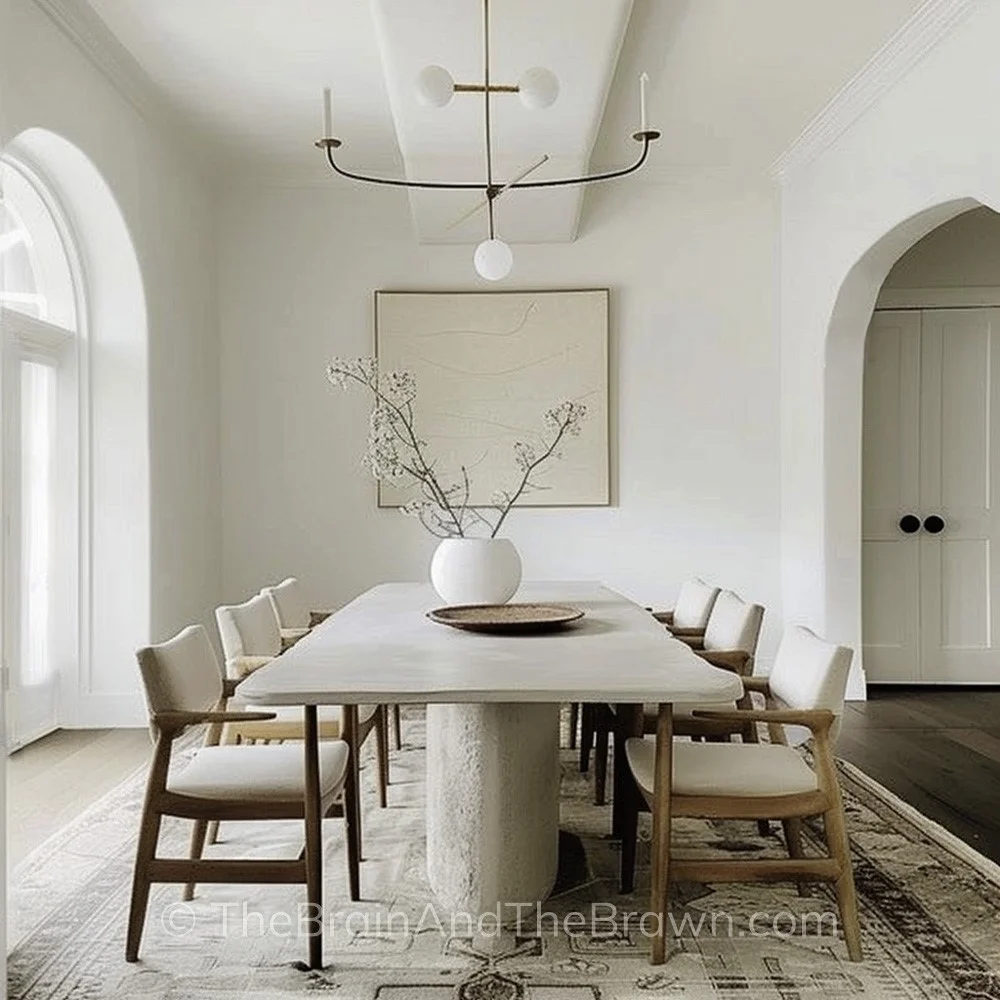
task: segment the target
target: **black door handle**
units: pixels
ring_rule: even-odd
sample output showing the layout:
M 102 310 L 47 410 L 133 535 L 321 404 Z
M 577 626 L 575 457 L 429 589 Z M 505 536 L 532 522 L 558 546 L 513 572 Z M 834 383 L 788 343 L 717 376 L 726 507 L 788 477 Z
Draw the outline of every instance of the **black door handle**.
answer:
M 906 514 L 899 519 L 898 526 L 901 531 L 906 534 L 914 534 L 920 530 L 921 524 L 920 518 L 913 514 Z
M 946 524 L 943 518 L 936 514 L 926 517 L 923 524 L 924 530 L 933 535 L 941 533 L 944 529 Z

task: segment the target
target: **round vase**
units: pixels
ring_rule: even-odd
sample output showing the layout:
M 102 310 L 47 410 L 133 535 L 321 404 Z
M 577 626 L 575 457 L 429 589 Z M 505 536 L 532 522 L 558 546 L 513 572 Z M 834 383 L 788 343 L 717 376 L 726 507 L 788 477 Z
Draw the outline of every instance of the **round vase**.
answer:
M 521 581 L 522 566 L 517 550 L 508 539 L 449 538 L 441 541 L 434 554 L 430 570 L 431 581 L 439 596 L 450 605 L 483 604 L 503 604 L 513 596 Z

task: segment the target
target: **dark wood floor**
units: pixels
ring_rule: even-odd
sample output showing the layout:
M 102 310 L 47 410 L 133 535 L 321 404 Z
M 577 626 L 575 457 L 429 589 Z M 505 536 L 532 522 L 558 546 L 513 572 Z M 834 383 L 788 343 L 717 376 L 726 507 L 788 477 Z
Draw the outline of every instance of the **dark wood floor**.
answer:
M 870 687 L 868 701 L 849 703 L 837 748 L 838 755 L 848 760 L 983 854 L 1000 863 L 1000 689 Z

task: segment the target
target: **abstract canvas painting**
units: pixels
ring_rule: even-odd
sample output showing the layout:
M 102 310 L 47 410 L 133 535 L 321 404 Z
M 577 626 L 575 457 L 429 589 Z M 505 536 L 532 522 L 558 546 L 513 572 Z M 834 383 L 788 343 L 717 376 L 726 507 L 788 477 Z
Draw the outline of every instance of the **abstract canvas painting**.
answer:
M 458 475 L 464 465 L 472 482 L 471 505 L 486 506 L 495 491 L 511 487 L 518 479 L 514 456 L 514 442 L 522 441 L 537 446 L 545 429 L 544 413 L 566 399 L 587 405 L 579 437 L 569 438 L 560 446 L 561 459 L 548 463 L 537 475 L 534 488 L 522 498 L 522 506 L 606 505 L 610 503 L 608 405 L 608 290 L 585 290 L 521 292 L 375 292 L 376 349 L 380 371 L 407 369 L 417 377 L 416 420 L 418 431 L 446 475 Z M 379 484 L 379 506 L 396 507 L 414 498 L 414 488 Z

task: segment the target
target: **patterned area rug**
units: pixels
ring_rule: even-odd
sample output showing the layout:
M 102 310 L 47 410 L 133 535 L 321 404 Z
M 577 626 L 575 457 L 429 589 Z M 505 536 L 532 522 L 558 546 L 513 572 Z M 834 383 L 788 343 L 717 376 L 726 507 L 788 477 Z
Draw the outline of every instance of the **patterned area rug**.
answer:
M 560 885 L 540 914 L 530 907 L 503 913 L 507 927 L 485 917 L 478 925 L 438 909 L 423 870 L 423 715 L 413 709 L 405 721 L 406 748 L 393 755 L 389 809 L 379 811 L 371 784 L 373 767 L 366 766 L 362 904 L 345 904 L 346 870 L 341 823 L 326 822 L 326 969 L 305 972 L 306 943 L 298 924 L 301 887 L 206 886 L 191 904 L 179 903 L 179 887 L 154 888 L 139 964 L 128 966 L 122 956 L 132 858 L 144 776 L 128 780 L 19 867 L 9 897 L 9 992 L 19 1000 L 279 998 L 313 992 L 349 1000 L 608 1000 L 661 997 L 688 1000 L 842 1000 L 849 997 L 900 1000 L 1000 1000 L 1000 870 L 846 764 L 843 773 L 862 918 L 866 961 L 852 964 L 836 931 L 836 909 L 824 887 L 801 897 L 794 886 L 677 886 L 673 893 L 674 953 L 665 966 L 651 967 L 642 920 L 648 893 L 648 849 L 641 843 L 636 894 L 616 894 L 617 849 L 607 837 L 610 809 L 593 807 L 590 787 L 564 752 Z M 783 850 L 777 834 L 762 839 L 752 823 L 677 823 L 677 843 L 701 854 L 767 856 Z M 291 857 L 300 849 L 301 823 L 224 824 L 218 856 L 254 853 Z M 167 825 L 161 842 L 172 854 L 183 855 L 189 830 L 179 822 Z M 648 815 L 640 831 L 648 841 Z

